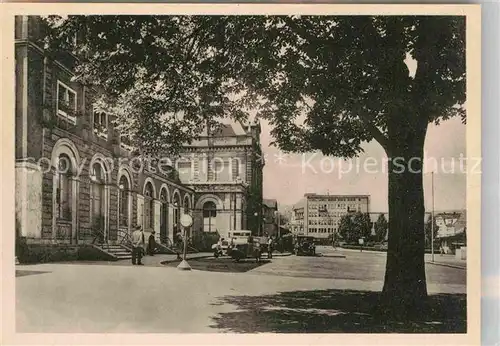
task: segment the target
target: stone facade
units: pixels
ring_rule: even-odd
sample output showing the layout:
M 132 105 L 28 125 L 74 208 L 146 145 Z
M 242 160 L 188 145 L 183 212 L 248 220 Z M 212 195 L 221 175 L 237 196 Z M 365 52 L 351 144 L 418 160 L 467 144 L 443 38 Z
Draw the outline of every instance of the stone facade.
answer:
M 128 147 L 121 142 L 121 136 L 112 126 L 112 115 L 106 114 L 102 116 L 103 121 L 95 121 L 102 114 L 95 111 L 92 101 L 99 91 L 75 81 L 72 70 L 74 58 L 67 54 L 52 55 L 43 50 L 40 42 L 44 34 L 39 17 L 17 16 L 15 22 L 15 47 L 16 99 L 15 108 L 16 130 L 16 218 L 22 235 L 32 242 L 70 243 L 74 244 L 90 242 L 94 238 L 92 230 L 97 227 L 103 231 L 103 236 L 111 243 L 120 241 L 136 225 L 142 225 L 147 233 L 155 229 L 157 239 L 166 242 L 171 239 L 182 212 L 191 212 L 194 202 L 194 191 L 180 182 L 173 168 L 168 172 L 161 173 L 146 165 L 143 170 L 133 163 L 138 162 Z
M 223 126 L 215 131 L 206 130 L 199 139 L 185 146 L 177 165 L 180 181 L 195 191 L 193 215 L 194 220 L 193 227 L 194 232 L 217 232 L 225 238 L 230 230 L 251 230 L 255 235 L 262 231 L 262 170 L 264 165 L 260 144 L 260 125 L 256 123 L 247 124 L 231 123 Z

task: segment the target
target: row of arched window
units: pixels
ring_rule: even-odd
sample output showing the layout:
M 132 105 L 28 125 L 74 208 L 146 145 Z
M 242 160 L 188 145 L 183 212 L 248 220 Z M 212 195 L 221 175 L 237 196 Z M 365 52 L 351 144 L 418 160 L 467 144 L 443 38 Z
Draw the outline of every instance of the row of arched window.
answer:
M 97 154 L 92 158 L 89 168 L 89 181 L 81 180 L 77 173 L 77 167 L 80 167 L 80 158 L 76 147 L 69 139 L 62 139 L 54 146 L 52 157 L 53 166 L 56 170 L 54 176 L 54 195 L 53 216 L 56 222 L 70 224 L 74 221 L 74 208 L 78 208 L 79 190 L 81 191 L 81 184 L 88 184 L 89 208 L 89 216 L 91 227 L 97 226 L 104 230 L 109 228 L 107 223 L 109 219 L 111 184 L 111 171 L 107 166 L 104 158 L 101 154 Z M 118 187 L 117 205 L 118 217 L 118 227 L 123 228 L 131 227 L 132 205 L 132 176 L 126 168 L 120 167 L 118 175 L 118 186 L 113 185 L 113 189 Z M 155 229 L 155 209 L 154 202 L 156 196 L 153 180 L 149 178 L 144 182 L 142 194 L 144 198 L 142 225 L 147 229 Z M 173 224 L 178 226 L 181 213 L 181 207 L 184 212 L 188 212 L 191 208 L 191 199 L 187 193 L 181 203 L 181 196 L 179 191 L 175 190 L 172 195 L 173 215 Z M 162 230 L 166 231 L 169 200 L 169 190 L 163 183 L 158 199 L 161 204 L 160 215 L 160 223 Z

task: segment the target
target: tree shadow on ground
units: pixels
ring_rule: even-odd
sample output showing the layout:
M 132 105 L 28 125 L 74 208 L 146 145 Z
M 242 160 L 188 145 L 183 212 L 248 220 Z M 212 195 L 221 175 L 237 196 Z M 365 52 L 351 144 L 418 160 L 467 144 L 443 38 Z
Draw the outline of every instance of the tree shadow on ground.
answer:
M 35 275 L 39 274 L 50 273 L 49 271 L 39 271 L 21 270 L 16 270 L 15 272 L 15 276 L 17 277 L 21 277 L 31 275 Z
M 212 318 L 215 323 L 212 327 L 228 332 L 245 333 L 260 333 L 264 332 L 273 333 L 466 333 L 466 296 L 461 294 L 441 294 L 429 296 L 428 306 L 418 319 L 404 322 L 395 318 L 391 318 L 379 312 L 378 308 L 380 292 L 375 292 L 348 290 L 332 290 L 297 291 L 285 292 L 272 295 L 260 296 L 227 296 L 220 298 L 219 302 L 213 305 L 228 304 L 236 305 L 237 311 L 222 313 Z

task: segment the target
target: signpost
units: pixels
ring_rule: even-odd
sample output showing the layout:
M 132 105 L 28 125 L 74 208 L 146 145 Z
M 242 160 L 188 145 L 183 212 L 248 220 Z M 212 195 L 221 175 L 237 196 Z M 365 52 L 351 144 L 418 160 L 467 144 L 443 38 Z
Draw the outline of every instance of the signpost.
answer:
M 277 219 L 277 237 L 280 238 L 280 215 L 278 211 L 275 211 L 275 215 Z
M 434 225 L 435 221 L 434 202 L 434 172 L 431 173 L 432 185 L 432 206 L 431 225 L 431 262 L 434 263 Z
M 191 226 L 193 222 L 192 217 L 188 214 L 183 214 L 180 219 L 180 223 L 184 230 L 183 235 L 184 233 L 183 246 L 183 258 L 181 262 L 177 267 L 180 270 L 191 270 L 191 268 L 188 263 L 186 259 L 187 249 L 187 228 Z

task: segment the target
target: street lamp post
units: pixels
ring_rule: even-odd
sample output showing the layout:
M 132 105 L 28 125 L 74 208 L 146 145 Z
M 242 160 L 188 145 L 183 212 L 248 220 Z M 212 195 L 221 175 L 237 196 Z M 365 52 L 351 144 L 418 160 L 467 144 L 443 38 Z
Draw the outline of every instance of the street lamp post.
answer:
M 187 248 L 188 238 L 187 231 L 188 227 L 184 227 L 183 225 L 184 230 L 183 231 L 184 236 L 183 256 L 183 261 L 186 261 L 187 252 Z
M 260 236 L 260 220 L 258 220 L 258 212 L 255 212 L 254 215 L 257 222 L 256 221 L 257 231 L 258 236 Z
M 280 215 L 278 211 L 276 209 L 275 214 L 276 219 L 277 217 L 277 235 L 279 239 L 280 236 Z
M 431 188 L 432 192 L 432 206 L 431 225 L 431 262 L 434 262 L 434 219 L 435 221 L 434 214 L 435 214 L 434 207 L 434 172 L 431 172 L 431 180 L 432 184 Z
M 192 217 L 188 214 L 183 214 L 181 217 L 180 222 L 184 232 L 183 231 L 184 236 L 183 245 L 183 257 L 182 262 L 176 267 L 180 270 L 191 270 L 191 268 L 186 259 L 187 253 L 187 228 L 191 226 L 193 222 Z

